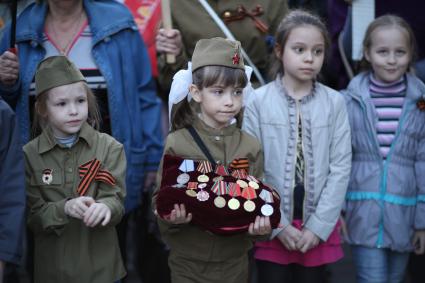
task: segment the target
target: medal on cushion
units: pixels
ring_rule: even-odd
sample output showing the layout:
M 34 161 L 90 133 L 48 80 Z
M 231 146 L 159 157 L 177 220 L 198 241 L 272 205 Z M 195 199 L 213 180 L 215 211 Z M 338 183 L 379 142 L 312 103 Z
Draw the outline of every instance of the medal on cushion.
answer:
M 240 187 L 240 188 L 244 189 L 244 188 L 248 187 L 248 183 L 242 180 L 237 180 L 236 182 Z
M 203 190 L 207 185 L 206 183 L 202 183 L 197 185 L 200 190 L 197 194 L 196 196 L 199 201 L 205 201 L 209 199 L 209 194 L 208 192 Z
M 209 177 L 205 174 L 212 172 L 213 170 L 212 164 L 208 161 L 200 161 L 198 165 L 197 170 L 199 172 L 203 174 L 197 177 L 198 182 L 200 182 L 205 183 L 209 181 Z
M 223 165 L 217 165 L 216 168 L 215 172 L 216 174 L 221 176 L 225 176 L 229 175 L 229 173 L 225 166 Z
M 249 174 L 247 174 L 245 169 L 236 169 L 238 170 L 234 170 L 231 175 L 235 178 L 238 179 L 246 179 L 248 175 Z
M 240 206 L 240 202 L 234 197 L 240 196 L 241 194 L 241 189 L 239 184 L 235 183 L 229 183 L 228 188 L 228 194 L 232 197 L 228 202 L 227 204 L 230 209 L 233 210 L 237 210 Z
M 265 189 L 263 189 L 260 194 L 259 197 L 265 201 L 265 203 L 261 208 L 261 213 L 265 216 L 270 216 L 273 214 L 274 210 L 272 206 L 268 203 L 273 203 L 273 197 L 272 193 Z
M 197 192 L 194 190 L 196 190 L 198 186 L 198 182 L 189 182 L 187 186 L 187 189 L 185 193 L 189 196 L 191 197 L 195 197 L 197 196 Z
M 249 186 L 248 187 L 244 188 L 241 195 L 246 199 L 247 199 L 244 203 L 243 208 L 244 206 L 245 211 L 250 212 L 254 211 L 256 207 L 255 203 L 251 200 L 254 199 L 257 197 L 255 189 Z
M 258 179 L 257 179 L 254 177 L 250 175 L 247 178 L 247 179 L 249 182 L 248 181 L 248 185 L 256 190 L 259 189 L 259 183 Z
M 226 206 L 226 200 L 221 196 L 227 194 L 227 188 L 226 183 L 220 180 L 216 182 L 215 182 L 211 189 L 213 193 L 214 192 L 217 195 L 214 200 L 214 205 L 218 208 L 222 208 Z
M 192 160 L 184 160 L 180 166 L 179 165 L 179 170 L 183 172 L 183 173 L 177 176 L 177 184 L 172 187 L 181 188 L 185 187 L 185 184 L 189 182 L 190 178 L 190 177 L 188 173 L 194 171 L 194 161 Z

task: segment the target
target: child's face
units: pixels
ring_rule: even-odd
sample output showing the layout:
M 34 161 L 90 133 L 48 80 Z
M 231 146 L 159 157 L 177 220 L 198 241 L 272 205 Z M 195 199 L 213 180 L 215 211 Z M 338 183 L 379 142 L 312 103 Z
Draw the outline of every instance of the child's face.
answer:
M 283 52 L 281 59 L 283 66 L 285 79 L 298 83 L 303 83 L 310 82 L 314 79 L 320 71 L 324 61 L 325 45 L 325 41 L 323 36 L 319 29 L 310 25 L 295 27 L 290 33 L 283 48 Z
M 241 110 L 243 98 L 243 88 L 241 87 L 215 85 L 208 87 L 206 87 L 200 90 L 194 85 L 192 85 L 190 90 L 194 100 L 200 104 L 201 118 L 206 124 L 216 129 L 220 129 L 227 126 L 230 122 Z
M 370 63 L 376 77 L 379 81 L 390 83 L 398 80 L 407 72 L 411 58 L 410 49 L 408 45 L 408 34 L 401 29 L 396 27 L 380 27 L 373 31 L 371 35 L 371 44 L 369 49 L 364 52 L 366 60 Z
M 82 82 L 78 82 L 72 84 L 55 87 L 48 91 L 48 97 L 46 101 L 46 118 L 53 131 L 53 134 L 57 137 L 63 138 L 68 137 L 78 132 L 88 117 L 88 106 L 87 95 Z

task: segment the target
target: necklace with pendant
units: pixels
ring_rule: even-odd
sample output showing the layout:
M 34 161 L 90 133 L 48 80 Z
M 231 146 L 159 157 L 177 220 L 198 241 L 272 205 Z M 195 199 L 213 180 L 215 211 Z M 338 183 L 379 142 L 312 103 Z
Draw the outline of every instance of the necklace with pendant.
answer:
M 54 23 L 53 25 L 53 20 L 50 21 L 50 29 L 53 33 L 56 42 L 55 46 L 61 54 L 62 55 L 66 56 L 69 51 L 72 42 L 73 42 L 79 31 L 81 26 L 81 24 L 84 14 L 82 11 L 78 19 L 72 27 L 71 32 L 72 30 L 72 36 L 69 38 L 64 46 L 61 46 L 59 42 L 59 38 L 60 38 L 59 34 L 56 29 Z

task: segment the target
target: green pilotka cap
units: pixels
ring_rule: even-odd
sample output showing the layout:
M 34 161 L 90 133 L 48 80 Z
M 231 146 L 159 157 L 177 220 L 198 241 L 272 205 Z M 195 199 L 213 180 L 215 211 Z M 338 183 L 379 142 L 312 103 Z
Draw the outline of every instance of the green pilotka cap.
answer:
M 192 73 L 199 68 L 212 65 L 219 66 L 223 66 L 232 68 L 236 68 L 244 70 L 244 65 L 243 58 L 241 54 L 241 46 L 240 42 L 218 37 L 208 39 L 202 39 L 197 42 L 193 53 L 192 60 Z
M 36 96 L 37 96 L 46 91 L 55 87 L 70 84 L 81 81 L 85 81 L 85 79 L 79 70 L 72 62 L 70 62 L 66 56 L 52 56 L 47 58 L 40 62 L 37 68 L 35 76 L 35 82 Z

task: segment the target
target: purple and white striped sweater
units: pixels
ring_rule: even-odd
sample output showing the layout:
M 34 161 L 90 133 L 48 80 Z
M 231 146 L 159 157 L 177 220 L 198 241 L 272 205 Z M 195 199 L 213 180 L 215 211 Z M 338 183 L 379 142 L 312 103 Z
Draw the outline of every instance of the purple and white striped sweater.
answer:
M 371 98 L 375 108 L 378 119 L 376 126 L 377 136 L 380 148 L 380 152 L 384 159 L 386 159 L 397 130 L 401 114 L 405 96 L 406 88 L 405 78 L 403 77 L 398 81 L 391 83 L 386 83 L 379 81 L 371 74 L 369 87 Z

